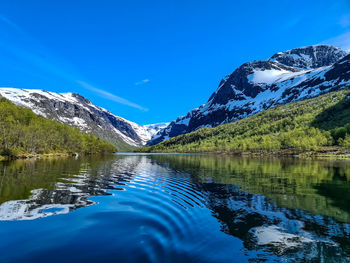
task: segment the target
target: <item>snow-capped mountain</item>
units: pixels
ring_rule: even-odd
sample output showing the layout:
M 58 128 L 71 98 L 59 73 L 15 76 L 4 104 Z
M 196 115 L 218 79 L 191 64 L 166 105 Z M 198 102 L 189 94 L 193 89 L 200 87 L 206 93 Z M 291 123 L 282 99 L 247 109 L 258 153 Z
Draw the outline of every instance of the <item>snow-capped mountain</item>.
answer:
M 284 65 L 289 66 L 303 70 L 306 69 L 313 69 L 325 66 L 334 64 L 346 55 L 348 54 L 341 49 L 330 45 L 318 45 L 314 46 L 309 46 L 301 48 L 298 48 L 278 53 L 269 58 L 268 61 L 273 62 L 277 62 Z
M 317 45 L 299 48 L 277 53 L 271 57 L 266 61 L 255 61 L 243 64 L 232 73 L 219 82 L 219 86 L 206 103 L 171 122 L 167 127 L 156 134 L 148 144 L 155 144 L 170 138 L 196 130 L 203 127 L 213 127 L 221 124 L 235 121 L 249 116 L 279 104 L 295 101 L 317 96 L 323 93 L 343 88 L 350 84 L 350 55 L 346 52 L 336 47 L 328 45 Z
M 0 95 L 8 99 L 17 105 L 27 107 L 33 110 L 33 112 L 44 117 L 79 128 L 81 131 L 93 133 L 100 138 L 108 141 L 117 146 L 118 150 L 125 149 L 129 146 L 141 146 L 146 144 L 151 138 L 154 131 L 149 126 L 144 127 L 115 115 L 103 108 L 94 105 L 89 100 L 78 94 L 74 93 L 58 93 L 41 90 L 8 88 L 0 88 Z M 162 123 L 157 125 L 162 128 Z
M 141 126 L 152 136 L 150 137 L 152 137 L 160 131 L 165 128 L 171 123 L 169 122 L 168 123 L 164 123 L 150 124 Z

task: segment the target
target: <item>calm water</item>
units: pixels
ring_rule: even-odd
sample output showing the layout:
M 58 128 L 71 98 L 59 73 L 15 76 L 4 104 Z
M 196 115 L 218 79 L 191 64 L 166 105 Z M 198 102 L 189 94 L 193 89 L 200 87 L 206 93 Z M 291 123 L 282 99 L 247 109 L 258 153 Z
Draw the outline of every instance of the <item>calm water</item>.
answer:
M 265 160 L 241 158 L 189 155 L 118 155 L 101 158 L 86 159 L 19 161 L 0 164 L 0 262 L 135 262 L 264 262 L 350 262 L 350 161 L 311 161 L 287 159 L 271 159 Z

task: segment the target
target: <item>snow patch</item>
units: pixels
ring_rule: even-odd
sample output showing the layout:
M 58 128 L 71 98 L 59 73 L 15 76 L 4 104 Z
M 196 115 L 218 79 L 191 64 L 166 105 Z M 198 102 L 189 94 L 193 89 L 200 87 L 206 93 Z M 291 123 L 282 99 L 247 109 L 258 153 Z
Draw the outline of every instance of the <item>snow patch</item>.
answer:
M 262 71 L 256 70 L 255 69 L 253 74 L 248 75 L 248 78 L 249 82 L 256 84 L 271 84 L 275 82 L 282 77 L 283 74 L 288 74 L 288 75 L 284 76 L 287 77 L 290 75 L 288 73 L 292 73 L 290 71 L 282 70 L 270 69 L 272 70 L 264 70 Z
M 159 132 L 167 127 L 170 123 L 171 122 L 166 122 L 168 123 L 162 123 L 152 124 L 144 125 L 142 126 L 150 136 L 151 138 Z

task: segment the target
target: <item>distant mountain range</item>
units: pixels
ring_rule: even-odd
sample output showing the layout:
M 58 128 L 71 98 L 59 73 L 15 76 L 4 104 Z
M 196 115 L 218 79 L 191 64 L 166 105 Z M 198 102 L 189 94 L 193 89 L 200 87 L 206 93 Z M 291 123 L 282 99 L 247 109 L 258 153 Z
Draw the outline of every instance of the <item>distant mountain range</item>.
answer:
M 317 96 L 323 93 L 343 88 L 350 83 L 350 57 L 347 52 L 336 47 L 328 45 L 317 45 L 299 48 L 277 53 L 265 61 L 255 61 L 243 64 L 232 73 L 219 82 L 219 86 L 206 103 L 171 122 L 167 127 L 154 136 L 148 144 L 153 145 L 170 138 L 197 130 L 203 127 L 214 127 L 224 123 L 233 122 L 252 115 L 277 105 L 300 100 Z
M 41 90 L 8 88 L 0 88 L 0 95 L 11 101 L 17 105 L 27 107 L 33 110 L 34 113 L 50 119 L 76 127 L 85 132 L 91 132 L 100 138 L 112 143 L 117 146 L 119 151 L 130 150 L 131 148 L 145 145 L 152 137 L 156 133 L 161 129 L 168 125 L 167 123 L 155 124 L 142 126 L 115 115 L 103 108 L 93 105 L 91 101 L 76 93 L 58 93 Z
M 76 93 L 58 93 L 41 90 L 8 88 L 0 88 L 0 95 L 18 105 L 30 108 L 35 113 L 50 119 L 76 127 L 85 132 L 92 132 L 97 136 L 117 146 L 119 151 L 127 150 L 146 145 L 153 145 L 179 135 L 192 132 L 203 127 L 213 127 L 245 118 L 280 104 L 311 98 L 330 91 L 342 89 L 350 84 L 350 56 L 348 52 L 336 47 L 328 45 L 315 45 L 306 47 L 298 48 L 275 54 L 265 61 L 255 61 L 243 64 L 231 74 L 222 79 L 217 89 L 210 97 L 206 103 L 169 123 L 152 124 L 142 126 L 115 115 L 103 108 L 96 106 L 89 100 Z

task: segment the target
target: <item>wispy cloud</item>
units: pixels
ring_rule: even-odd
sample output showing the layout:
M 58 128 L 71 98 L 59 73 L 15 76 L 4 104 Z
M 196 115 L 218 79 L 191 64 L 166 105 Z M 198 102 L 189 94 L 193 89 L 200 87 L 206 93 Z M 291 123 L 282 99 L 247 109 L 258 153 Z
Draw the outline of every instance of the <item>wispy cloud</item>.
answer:
M 0 21 L 7 24 L 9 26 L 13 28 L 22 33 L 23 32 L 19 26 L 4 16 L 0 14 Z
M 303 17 L 295 17 L 292 19 L 287 20 L 287 22 L 282 26 L 284 30 L 288 30 L 293 28 L 301 22 L 302 18 Z
M 350 15 L 348 14 L 347 14 L 343 16 L 339 19 L 338 23 L 341 27 L 345 28 L 350 26 Z
M 147 79 L 143 79 L 143 80 L 136 82 L 135 83 L 136 86 L 144 84 L 149 82 L 151 80 Z
M 14 36 L 11 40 L 0 42 L 0 49 L 6 50 L 10 54 L 18 60 L 23 62 L 26 65 L 31 65 L 25 69 L 27 74 L 36 75 L 38 70 L 43 74 L 42 78 L 44 79 L 49 78 L 50 75 L 57 77 L 73 84 L 77 84 L 81 87 L 94 92 L 98 95 L 109 100 L 144 111 L 148 111 L 148 109 L 143 107 L 124 98 L 120 97 L 102 89 L 98 88 L 94 85 L 92 85 L 87 81 L 82 81 L 83 77 L 73 69 L 71 65 L 62 59 L 58 59 L 54 56 L 44 47 L 32 37 L 27 34 L 15 23 L 2 15 L 0 15 L 0 24 L 4 24 L 8 28 L 10 28 Z M 146 79 L 141 82 L 144 83 L 148 82 L 150 80 Z
M 347 32 L 342 34 L 336 37 L 323 41 L 322 44 L 330 44 L 336 46 L 337 46 L 343 49 L 348 50 L 350 51 L 350 31 Z
M 77 83 L 83 87 L 87 89 L 97 93 L 101 96 L 105 98 L 121 104 L 136 108 L 143 111 L 148 111 L 148 109 L 143 107 L 139 105 L 122 98 L 104 90 L 97 88 L 91 85 L 90 84 L 80 80 L 76 80 Z

